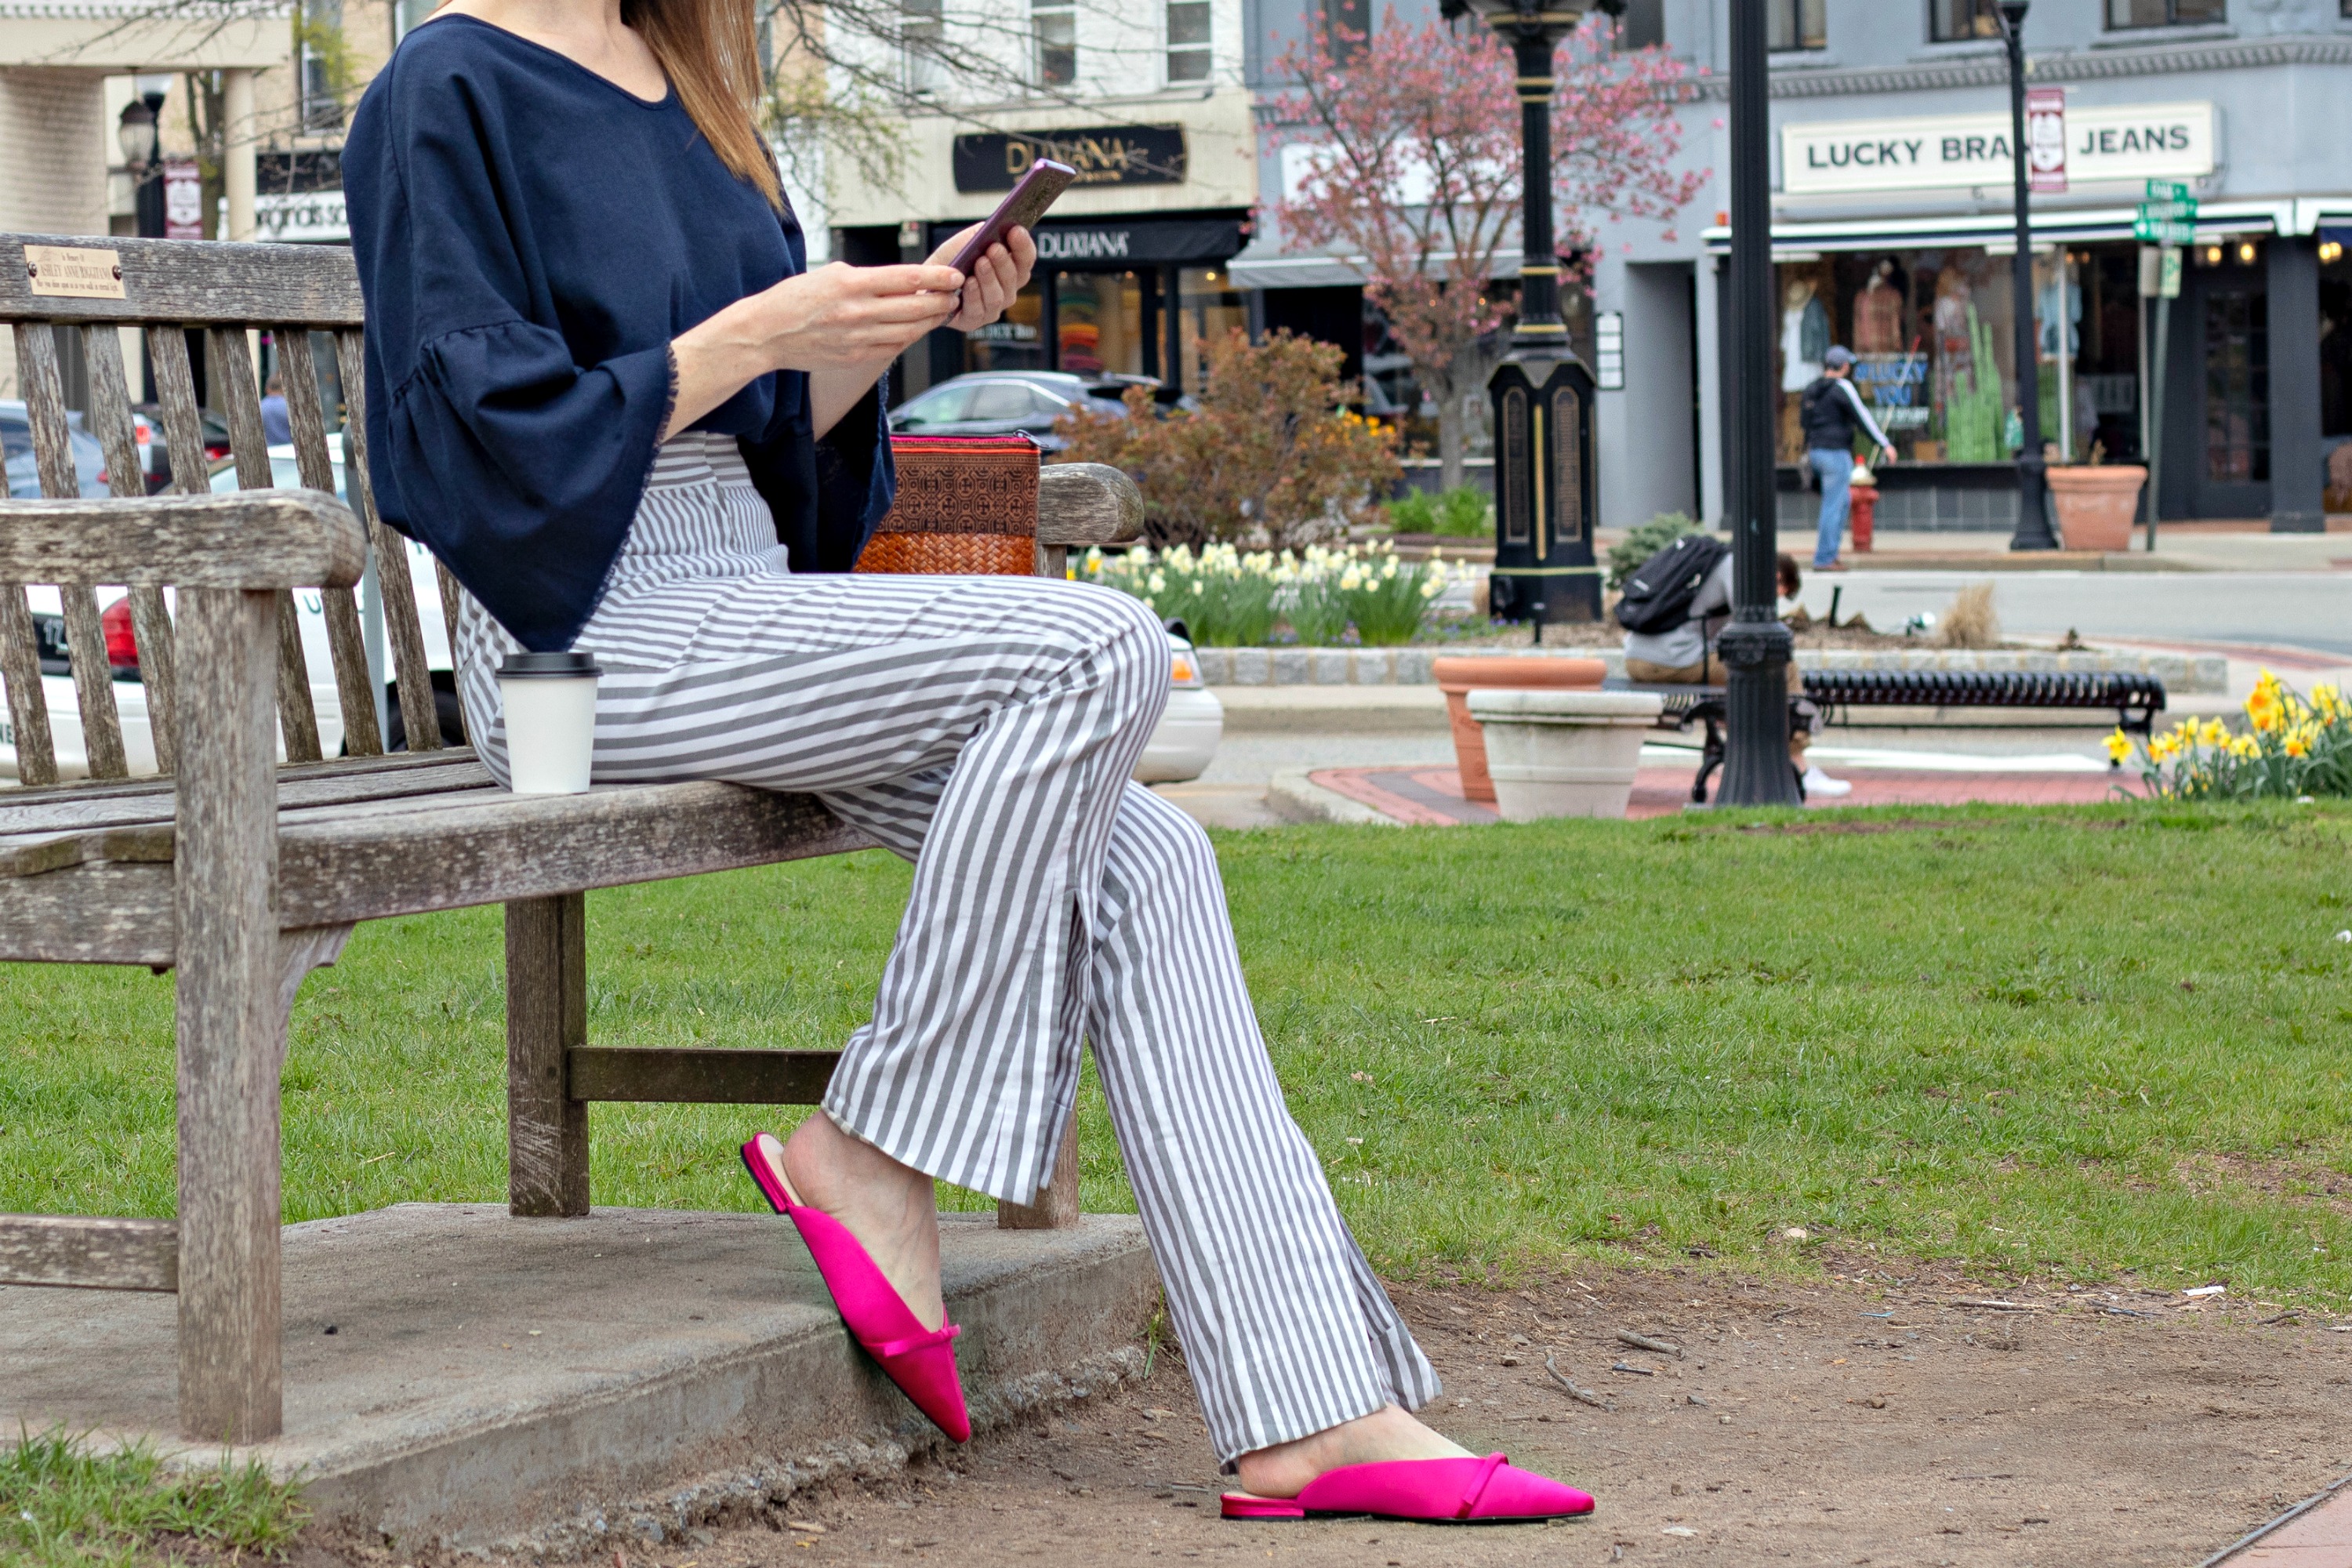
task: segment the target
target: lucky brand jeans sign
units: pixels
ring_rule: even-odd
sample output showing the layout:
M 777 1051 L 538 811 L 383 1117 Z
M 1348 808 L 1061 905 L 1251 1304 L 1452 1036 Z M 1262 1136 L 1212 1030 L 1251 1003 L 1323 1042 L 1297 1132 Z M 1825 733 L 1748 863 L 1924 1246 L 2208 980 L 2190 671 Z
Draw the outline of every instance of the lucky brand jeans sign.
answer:
M 1979 114 L 1787 124 L 1781 129 L 1782 189 L 1791 195 L 1983 186 L 2006 188 L 2011 178 L 2011 121 L 2006 111 Z M 2040 133 L 2029 108 L 2029 153 L 2035 153 L 2037 133 L 2061 136 L 2054 171 L 2060 185 L 2203 176 L 2215 168 L 2216 111 L 2210 101 L 2126 106 L 2062 106 Z

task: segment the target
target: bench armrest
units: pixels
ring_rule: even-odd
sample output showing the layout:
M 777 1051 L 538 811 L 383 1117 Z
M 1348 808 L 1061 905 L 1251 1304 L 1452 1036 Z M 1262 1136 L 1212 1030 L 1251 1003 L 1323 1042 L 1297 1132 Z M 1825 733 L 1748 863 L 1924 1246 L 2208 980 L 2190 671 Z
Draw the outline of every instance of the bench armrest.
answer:
M 287 489 L 198 496 L 0 501 L 0 582 L 197 587 L 253 590 L 352 586 L 362 575 L 366 552 L 361 524 L 345 504 L 320 491 Z
M 1142 537 L 1144 502 L 1133 479 L 1118 468 L 1096 463 L 1049 464 L 1041 469 L 1036 537 L 1038 544 L 1052 547 L 1084 547 L 1128 542 Z

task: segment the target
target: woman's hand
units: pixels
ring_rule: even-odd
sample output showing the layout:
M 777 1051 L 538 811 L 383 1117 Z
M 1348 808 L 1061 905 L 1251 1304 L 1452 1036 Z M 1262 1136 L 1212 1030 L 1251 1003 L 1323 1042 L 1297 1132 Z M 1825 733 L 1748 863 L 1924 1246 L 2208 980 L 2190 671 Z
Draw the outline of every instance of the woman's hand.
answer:
M 1003 241 L 992 247 L 973 266 L 971 278 L 962 285 L 957 311 L 945 324 L 959 331 L 969 331 L 998 320 L 1031 278 L 1037 255 L 1033 238 L 1026 229 L 1016 226 L 1008 231 Z M 932 266 L 945 267 L 982 226 L 976 223 L 950 237 L 929 258 Z
M 969 279 L 945 265 L 902 265 L 862 268 L 835 263 L 789 279 L 727 307 L 672 341 L 678 381 L 671 416 L 660 437 L 686 428 L 761 375 L 781 370 L 805 370 L 829 383 L 845 378 L 870 384 L 892 360 L 961 311 Z M 820 433 L 831 422 L 819 416 Z

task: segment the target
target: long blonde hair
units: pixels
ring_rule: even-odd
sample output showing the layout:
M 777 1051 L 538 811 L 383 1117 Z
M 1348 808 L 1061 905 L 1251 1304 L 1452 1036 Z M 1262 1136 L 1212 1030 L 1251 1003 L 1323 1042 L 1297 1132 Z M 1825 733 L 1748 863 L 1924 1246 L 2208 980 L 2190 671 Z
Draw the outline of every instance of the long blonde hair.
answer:
M 778 168 L 756 125 L 753 112 L 763 98 L 764 83 L 751 0 L 622 0 L 622 20 L 643 37 L 668 76 L 684 108 L 726 167 L 753 186 L 779 211 L 783 205 Z

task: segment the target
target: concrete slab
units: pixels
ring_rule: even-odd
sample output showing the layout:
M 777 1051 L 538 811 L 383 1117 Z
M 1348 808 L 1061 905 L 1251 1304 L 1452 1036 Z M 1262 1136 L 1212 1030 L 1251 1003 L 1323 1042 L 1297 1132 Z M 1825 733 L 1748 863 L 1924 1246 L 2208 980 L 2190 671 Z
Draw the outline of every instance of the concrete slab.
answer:
M 320 1516 L 411 1542 L 462 1547 L 513 1542 L 569 1556 L 616 1532 L 653 1542 L 691 1528 L 753 1495 L 774 1502 L 815 1474 L 902 1460 L 940 1437 L 848 1339 L 806 1254 L 787 1223 L 766 1215 L 601 1209 L 580 1220 L 512 1219 L 499 1205 L 407 1205 L 285 1229 L 286 1433 L 249 1451 L 281 1474 L 302 1474 Z M 991 1215 L 941 1216 L 950 1315 L 965 1327 L 957 1353 L 977 1426 L 1140 1373 L 1138 1334 L 1157 1303 L 1157 1277 L 1133 1216 L 1091 1215 L 1072 1231 L 1000 1231 Z M 173 1299 L 0 1287 L 0 1429 L 57 1425 L 174 1445 Z
M 2236 1568 L 2352 1568 L 2352 1476 L 2347 1477 L 2200 1567 L 2216 1568 L 2224 1563 Z

